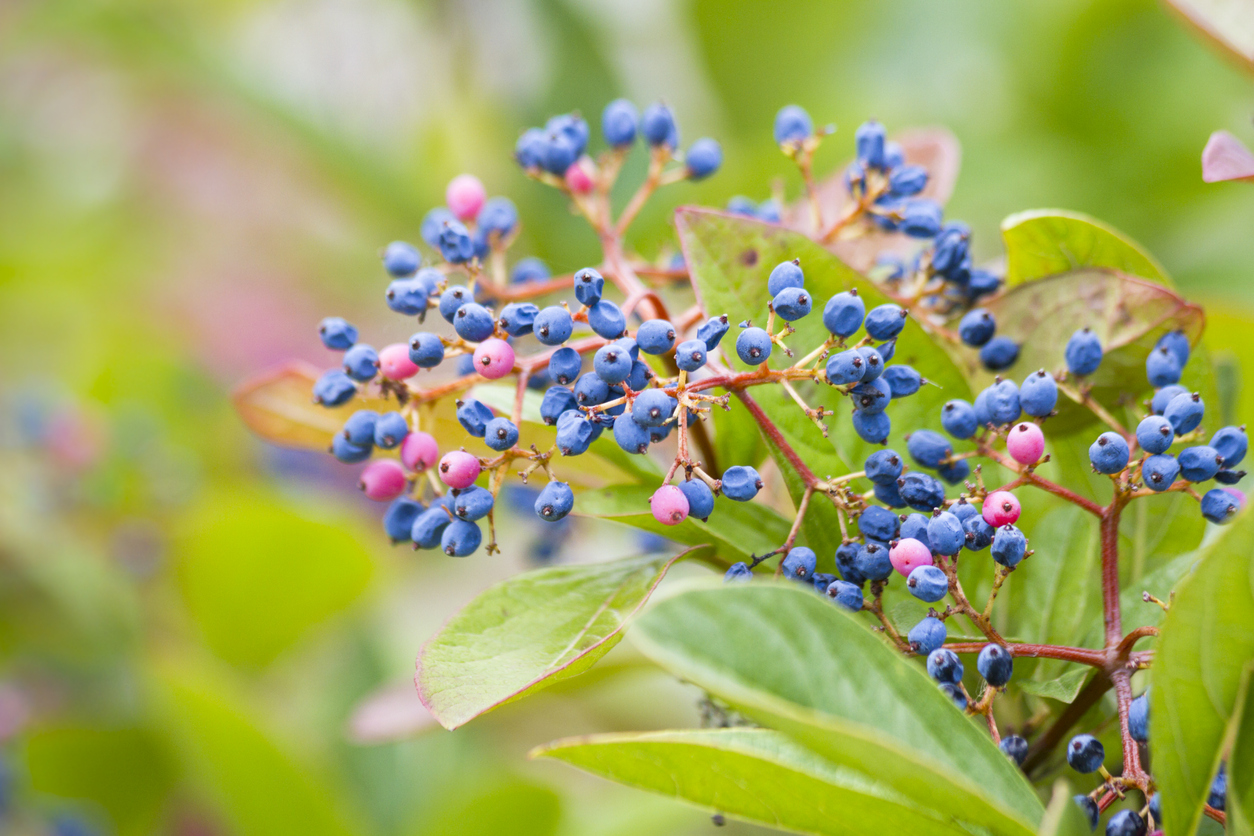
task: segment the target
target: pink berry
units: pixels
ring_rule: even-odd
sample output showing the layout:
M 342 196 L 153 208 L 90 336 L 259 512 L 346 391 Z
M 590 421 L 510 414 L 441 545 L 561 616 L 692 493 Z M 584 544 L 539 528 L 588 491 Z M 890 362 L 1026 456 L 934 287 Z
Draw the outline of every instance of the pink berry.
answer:
M 581 158 L 571 165 L 565 173 L 565 182 L 572 192 L 579 194 L 586 194 L 592 191 L 595 185 L 592 175 L 589 169 L 589 162 Z
M 400 464 L 390 459 L 379 459 L 369 463 L 362 471 L 358 487 L 371 499 L 378 501 L 389 501 L 396 498 L 404 491 L 406 484 L 406 475 Z
M 409 345 L 402 343 L 397 343 L 386 346 L 379 351 L 379 366 L 382 376 L 388 379 L 397 381 L 406 379 L 418 373 L 419 367 L 409 358 Z
M 515 354 L 512 347 L 504 340 L 496 338 L 490 338 L 480 343 L 473 355 L 475 370 L 485 378 L 495 380 L 510 374 L 513 368 L 515 360 Z
M 1006 443 L 1007 450 L 1016 461 L 1022 464 L 1035 464 L 1040 460 L 1044 450 L 1044 438 L 1042 430 L 1037 424 L 1024 422 L 1014 426 L 1009 432 Z
M 983 504 L 982 515 L 986 523 L 995 528 L 1016 523 L 1020 515 L 1020 504 L 1017 498 L 1011 493 L 1007 491 L 996 491 L 986 497 Z
M 437 440 L 431 435 L 424 432 L 410 432 L 401 443 L 400 454 L 402 462 L 406 468 L 416 472 L 422 472 L 435 464 L 439 458 L 439 450 Z
M 473 219 L 477 216 L 485 201 L 486 195 L 485 188 L 478 178 L 469 174 L 463 174 L 454 178 L 449 184 L 446 191 L 446 202 L 449 208 L 460 220 L 465 221 Z
M 915 569 L 921 566 L 932 565 L 933 561 L 932 554 L 928 546 L 917 539 L 911 538 L 903 538 L 890 547 L 889 558 L 894 568 L 903 576 L 908 576 Z
M 481 468 L 478 458 L 464 451 L 450 451 L 441 460 L 439 464 L 439 475 L 444 482 L 451 487 L 461 489 L 471 486 L 480 474 Z
M 657 521 L 665 525 L 676 525 L 683 521 L 689 514 L 689 503 L 685 495 L 679 487 L 667 484 L 660 487 L 651 497 L 650 504 L 653 515 Z

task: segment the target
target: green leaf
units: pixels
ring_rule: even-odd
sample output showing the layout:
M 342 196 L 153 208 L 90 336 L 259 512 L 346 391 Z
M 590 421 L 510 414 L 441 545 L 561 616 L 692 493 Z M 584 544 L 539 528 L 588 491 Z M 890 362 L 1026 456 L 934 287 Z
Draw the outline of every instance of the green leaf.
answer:
M 1234 711 L 1245 667 L 1254 654 L 1254 514 L 1246 511 L 1227 527 L 1227 531 L 1203 548 L 1196 568 L 1183 580 L 1162 625 L 1151 675 L 1151 733 L 1155 778 L 1162 794 L 1167 836 L 1191 833 L 1199 820 L 1212 776 L 1217 768 L 1225 735 Z
M 1143 626 L 1158 626 L 1166 614 L 1159 605 L 1144 601 L 1142 593 L 1147 592 L 1163 601 L 1168 601 L 1172 590 L 1199 559 L 1197 551 L 1190 551 L 1161 566 L 1135 583 L 1124 585 L 1120 596 L 1123 628 L 1125 633 Z M 1091 633 L 1094 639 L 1100 641 L 1100 628 Z
M 1092 672 L 1090 668 L 1072 666 L 1072 670 L 1054 679 L 1045 680 L 1027 679 L 1018 681 L 1019 687 L 1024 691 L 1037 696 L 1054 700 L 1069 704 L 1073 702 L 1087 681 L 1089 676 Z
M 674 557 L 642 556 L 595 564 L 544 568 L 515 576 L 488 589 L 467 605 L 427 642 L 419 654 L 415 679 L 422 702 L 445 728 L 454 729 L 482 714 L 556 682 L 586 671 L 622 638 L 624 623 L 641 607 L 673 563 L 690 552 Z
M 1100 221 L 1081 213 L 1047 209 L 1020 212 L 1007 217 L 1001 225 L 1007 256 L 1006 283 L 1008 287 L 1049 276 L 1087 267 L 1104 267 L 1171 286 L 1171 282 L 1162 268 L 1141 245 Z
M 603 518 L 659 534 L 674 542 L 690 546 L 709 544 L 713 546 L 717 555 L 730 563 L 748 559 L 751 555 L 769 552 L 779 548 L 787 537 L 791 523 L 772 509 L 758 502 L 741 503 L 717 495 L 715 499 L 715 509 L 708 523 L 691 516 L 677 526 L 669 526 L 658 522 L 650 510 L 649 499 L 656 488 L 640 485 L 626 485 L 607 489 L 586 491 L 580 495 L 574 510 L 575 515 Z
M 1254 71 L 1254 10 L 1250 0 L 1167 0 L 1169 7 L 1173 9 L 1195 30 L 1239 60 L 1250 71 Z
M 597 735 L 558 741 L 533 751 L 532 756 L 557 758 L 585 771 L 637 788 L 679 798 L 733 817 L 802 834 L 897 834 L 968 833 L 938 812 L 921 808 L 856 771 L 832 764 L 778 732 L 765 729 L 721 729 Z
M 1052 792 L 1038 831 L 1038 836 L 1091 836 L 1091 830 L 1086 816 L 1074 802 L 1072 787 L 1064 780 L 1055 781 Z
M 832 761 L 871 775 L 922 806 L 935 808 L 999 834 L 1033 831 L 1043 809 L 1023 775 L 1003 756 L 985 732 L 974 726 L 932 683 L 920 667 L 892 649 L 862 621 L 795 584 L 756 583 L 691 589 L 656 604 L 639 622 L 632 635 L 644 653 L 666 669 L 725 700 L 748 715 L 793 737 Z
M 1238 712 L 1233 716 L 1237 725 L 1228 764 L 1228 783 L 1225 809 L 1228 816 L 1229 832 L 1237 836 L 1251 836 L 1254 832 L 1254 662 L 1246 667 L 1244 682 L 1238 702 Z

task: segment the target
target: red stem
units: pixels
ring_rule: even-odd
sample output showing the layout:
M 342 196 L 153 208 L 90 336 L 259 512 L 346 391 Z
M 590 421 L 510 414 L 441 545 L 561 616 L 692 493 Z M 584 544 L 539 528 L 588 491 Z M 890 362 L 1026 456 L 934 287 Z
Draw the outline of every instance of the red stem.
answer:
M 1051 645 L 1025 644 L 1008 643 L 1003 645 L 1017 657 L 1048 658 L 1083 664 L 1104 669 L 1107 663 L 1107 654 L 1102 650 Z M 992 642 L 978 641 L 946 643 L 944 647 L 956 653 L 977 653 Z
M 775 425 L 748 393 L 739 388 L 735 393 L 758 424 L 764 435 L 777 447 L 803 480 L 807 488 L 813 488 L 819 481 L 797 453 L 791 447 L 783 437 Z

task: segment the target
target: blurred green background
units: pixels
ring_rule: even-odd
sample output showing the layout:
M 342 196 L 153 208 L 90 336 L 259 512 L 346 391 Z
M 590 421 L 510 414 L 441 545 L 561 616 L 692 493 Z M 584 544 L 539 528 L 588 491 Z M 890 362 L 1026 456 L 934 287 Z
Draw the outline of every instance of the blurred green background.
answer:
M 452 175 L 469 170 L 519 204 L 525 228 L 520 248 L 566 271 L 597 260 L 596 241 L 553 192 L 522 178 L 508 155 L 521 129 L 573 108 L 595 118 L 613 96 L 670 102 L 686 139 L 711 134 L 725 145 L 725 170 L 701 186 L 679 185 L 643 215 L 635 245 L 650 257 L 669 241 L 669 209 L 681 202 L 723 203 L 734 193 L 764 198 L 777 176 L 795 193 L 796 175 L 769 139 L 773 112 L 793 101 L 842 131 L 819 152 L 821 170 L 846 158 L 853 126 L 872 114 L 893 128 L 940 122 L 962 140 L 965 166 L 947 216 L 970 221 L 981 258 L 999 257 L 998 221 L 1021 208 L 1058 207 L 1089 212 L 1134 236 L 1158 257 L 1188 295 L 1226 313 L 1254 304 L 1254 188 L 1201 183 L 1199 155 L 1210 131 L 1226 127 L 1251 144 L 1252 80 L 1149 0 L 1049 0 L 1045 2 L 754 2 L 750 0 L 273 0 L 12 0 L 0 5 L 0 700 L 0 736 L 14 813 L 5 833 L 47 833 L 48 822 L 117 834 L 611 834 L 707 832 L 706 814 L 524 759 L 530 746 L 567 734 L 695 724 L 697 695 L 644 665 L 624 645 L 590 675 L 450 733 L 430 727 L 410 685 L 416 650 L 443 620 L 483 588 L 537 560 L 536 528 L 519 520 L 505 555 L 458 561 L 386 547 L 377 513 L 352 491 L 353 473 L 317 456 L 278 451 L 251 438 L 231 411 L 227 394 L 243 377 L 291 356 L 327 363 L 314 334 L 320 316 L 342 313 L 384 342 L 406 338 L 411 326 L 385 310 L 377 251 L 389 239 L 410 238 Z M 632 550 L 637 534 L 581 521 L 551 561 Z

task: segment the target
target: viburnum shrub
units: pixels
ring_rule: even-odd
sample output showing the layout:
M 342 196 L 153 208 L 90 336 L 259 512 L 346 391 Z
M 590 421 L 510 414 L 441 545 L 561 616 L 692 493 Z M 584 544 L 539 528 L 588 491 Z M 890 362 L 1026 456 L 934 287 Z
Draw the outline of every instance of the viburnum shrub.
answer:
M 800 200 L 732 198 L 724 211 L 682 207 L 674 218 L 681 252 L 647 260 L 627 249 L 630 224 L 659 187 L 713 175 L 723 158 L 713 139 L 682 147 L 672 111 L 615 100 L 601 116 L 605 150 L 591 157 L 589 123 L 570 113 L 522 134 L 514 155 L 527 177 L 563 191 L 603 246 L 602 262 L 554 277 L 536 258 L 511 259 L 521 225 L 513 204 L 462 174 L 420 225 L 421 244 L 392 243 L 383 251 L 384 302 L 418 327 L 408 342 L 374 348 L 344 319 L 327 317 L 318 328 L 325 348 L 342 354 L 320 378 L 292 366 L 244 387 L 238 406 L 265 437 L 318 447 L 361 469 L 360 489 L 382 503 L 386 536 L 436 554 L 484 559 L 515 542 L 495 529 L 497 500 L 507 482 L 532 485 L 534 514 L 556 531 L 573 512 L 658 532 L 687 550 L 550 567 L 519 575 L 483 593 L 426 643 L 418 659 L 417 688 L 429 711 L 448 729 L 589 667 L 612 647 L 677 560 L 714 568 L 724 583 L 686 579 L 632 623 L 633 643 L 658 665 L 699 689 L 706 728 L 561 740 L 536 751 L 630 785 L 678 796 L 726 815 L 812 833 L 1087 833 L 1107 814 L 1107 834 L 1189 833 L 1204 814 L 1221 822 L 1254 785 L 1253 692 L 1243 690 L 1254 649 L 1254 523 L 1240 513 L 1247 439 L 1202 342 L 1203 311 L 1181 299 L 1157 263 L 1126 237 L 1083 215 L 1050 211 L 1016 214 L 1003 224 L 1007 256 L 992 270 L 974 265 L 968 226 L 941 217 L 956 171 L 956 143 L 944 131 L 912 131 L 893 141 L 876 121 L 853 132 L 854 161 L 822 183 L 811 169 L 816 148 L 832 133 L 795 105 L 778 112 L 773 139 L 801 171 Z M 644 182 L 617 211 L 610 195 L 627 155 L 643 142 L 650 161 Z

